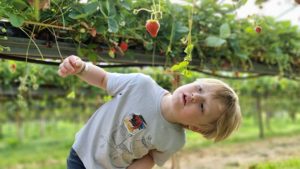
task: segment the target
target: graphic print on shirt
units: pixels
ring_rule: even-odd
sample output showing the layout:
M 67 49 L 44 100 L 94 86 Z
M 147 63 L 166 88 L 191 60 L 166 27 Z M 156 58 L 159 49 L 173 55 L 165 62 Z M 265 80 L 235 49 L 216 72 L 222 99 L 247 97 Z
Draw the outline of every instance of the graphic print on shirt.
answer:
M 153 148 L 152 142 L 152 138 L 150 135 L 146 136 L 144 130 L 147 126 L 145 119 L 141 115 L 135 114 L 128 114 L 124 119 L 122 124 L 115 129 L 112 133 L 111 142 L 110 140 L 111 150 L 109 155 L 113 165 L 117 167 L 125 167 L 129 164 L 135 159 L 140 158 L 146 154 L 147 154 L 149 150 Z
M 131 114 L 125 118 L 124 121 L 124 125 L 125 125 L 128 132 L 133 135 L 142 130 L 143 129 L 145 129 L 147 124 L 143 117 L 142 116 L 142 115 Z

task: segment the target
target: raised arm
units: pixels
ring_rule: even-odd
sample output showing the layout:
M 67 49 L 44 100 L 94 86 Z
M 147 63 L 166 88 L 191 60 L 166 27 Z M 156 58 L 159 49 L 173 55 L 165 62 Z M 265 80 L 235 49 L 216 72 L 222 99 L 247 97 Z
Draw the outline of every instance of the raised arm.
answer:
M 104 89 L 106 89 L 107 83 L 107 72 L 103 69 L 97 66 L 90 63 L 87 63 L 83 61 L 78 57 L 74 55 L 72 55 L 63 60 L 63 62 L 59 65 L 58 74 L 62 77 L 66 77 L 70 75 L 75 75 L 77 76 L 84 81 L 91 85 Z

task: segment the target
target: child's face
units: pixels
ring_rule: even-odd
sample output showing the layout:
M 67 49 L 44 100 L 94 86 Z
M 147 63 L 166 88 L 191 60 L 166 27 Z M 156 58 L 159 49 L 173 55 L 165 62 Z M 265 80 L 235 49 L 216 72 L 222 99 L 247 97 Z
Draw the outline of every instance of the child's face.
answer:
M 173 93 L 172 98 L 172 102 L 175 113 L 176 118 L 178 122 L 184 125 L 192 126 L 196 127 L 210 123 L 217 120 L 223 110 L 223 107 L 219 100 L 213 98 L 213 94 L 214 95 L 218 88 L 217 86 L 207 82 L 205 79 L 188 84 L 184 85 L 176 89 Z

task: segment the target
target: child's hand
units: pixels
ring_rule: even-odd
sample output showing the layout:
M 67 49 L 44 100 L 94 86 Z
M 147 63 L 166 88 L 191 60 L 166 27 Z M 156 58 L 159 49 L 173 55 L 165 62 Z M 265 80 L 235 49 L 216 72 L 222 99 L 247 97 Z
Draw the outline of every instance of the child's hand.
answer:
M 78 57 L 74 55 L 72 55 L 63 60 L 63 61 L 59 66 L 58 74 L 62 77 L 67 77 L 69 75 L 73 75 L 78 73 L 81 72 L 84 67 L 84 65 L 85 63 Z

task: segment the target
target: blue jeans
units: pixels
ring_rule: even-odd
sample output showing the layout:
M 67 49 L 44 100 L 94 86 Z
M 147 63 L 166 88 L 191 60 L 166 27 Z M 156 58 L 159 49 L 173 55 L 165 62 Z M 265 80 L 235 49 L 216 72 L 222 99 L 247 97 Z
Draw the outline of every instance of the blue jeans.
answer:
M 68 158 L 67 159 L 67 169 L 86 169 L 84 165 L 77 154 L 73 148 L 72 147 Z

